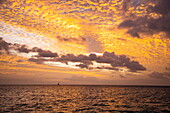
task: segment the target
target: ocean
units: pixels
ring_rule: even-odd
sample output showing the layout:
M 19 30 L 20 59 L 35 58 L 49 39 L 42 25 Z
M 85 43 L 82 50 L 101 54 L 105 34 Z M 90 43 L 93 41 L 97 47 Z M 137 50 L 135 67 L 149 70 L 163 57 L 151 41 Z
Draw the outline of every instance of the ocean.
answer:
M 75 113 L 114 113 L 170 113 L 170 87 L 142 86 L 116 86 L 82 85 L 37 85 L 7 85 L 3 86 L 3 84 L 0 88 L 0 113 L 8 112 L 17 113 Z

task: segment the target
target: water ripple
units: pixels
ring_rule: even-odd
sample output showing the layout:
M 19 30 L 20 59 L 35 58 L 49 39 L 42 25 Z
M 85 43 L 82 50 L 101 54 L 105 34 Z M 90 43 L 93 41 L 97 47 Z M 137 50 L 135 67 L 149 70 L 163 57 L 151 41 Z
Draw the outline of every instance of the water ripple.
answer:
M 65 113 L 70 112 L 81 113 L 79 112 L 88 113 L 108 112 L 121 113 L 141 113 L 145 112 L 146 113 L 151 112 L 158 113 L 162 112 L 166 113 L 170 112 L 170 87 L 129 87 L 107 86 L 0 86 L 0 112 L 4 113 L 5 112 L 12 112 L 17 113 L 24 112 L 41 113 L 45 112 L 54 113 Z

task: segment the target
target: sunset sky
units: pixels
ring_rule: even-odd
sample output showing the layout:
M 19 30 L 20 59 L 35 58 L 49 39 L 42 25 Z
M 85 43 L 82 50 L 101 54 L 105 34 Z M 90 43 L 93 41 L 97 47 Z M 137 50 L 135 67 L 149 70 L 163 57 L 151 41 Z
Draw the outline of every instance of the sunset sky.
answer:
M 170 85 L 170 0 L 87 0 L 0 0 L 0 80 L 0 84 L 58 84 L 59 81 L 62 84 L 78 84 L 113 85 Z

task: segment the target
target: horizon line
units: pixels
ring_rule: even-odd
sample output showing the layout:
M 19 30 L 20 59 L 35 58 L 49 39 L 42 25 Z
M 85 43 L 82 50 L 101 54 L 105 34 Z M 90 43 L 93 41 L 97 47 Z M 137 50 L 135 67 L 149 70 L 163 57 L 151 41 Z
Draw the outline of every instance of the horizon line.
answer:
M 104 84 L 59 84 L 61 85 L 55 84 L 0 84 L 0 86 L 122 86 L 127 87 L 125 86 L 129 87 L 127 86 L 132 87 L 170 87 L 170 85 L 125 85 L 127 84 L 118 85 Z

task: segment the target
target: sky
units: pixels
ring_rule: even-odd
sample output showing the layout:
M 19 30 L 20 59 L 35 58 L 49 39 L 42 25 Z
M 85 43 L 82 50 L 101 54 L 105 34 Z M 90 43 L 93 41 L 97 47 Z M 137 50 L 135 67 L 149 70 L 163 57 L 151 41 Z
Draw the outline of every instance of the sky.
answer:
M 164 0 L 98 0 L 32 0 L 0 0 L 0 80 L 0 84 L 59 84 L 67 84 L 100 85 L 163 85 L 170 86 L 170 39 L 170 0 Z

